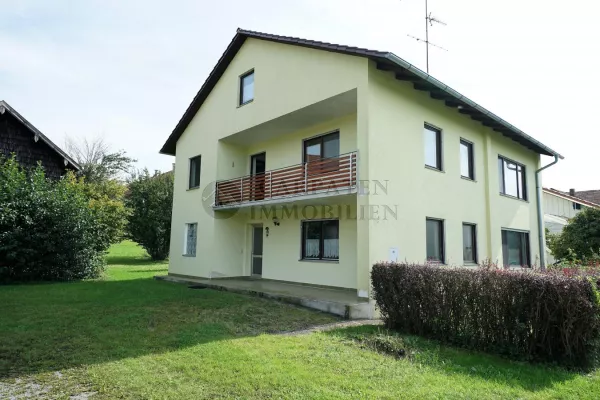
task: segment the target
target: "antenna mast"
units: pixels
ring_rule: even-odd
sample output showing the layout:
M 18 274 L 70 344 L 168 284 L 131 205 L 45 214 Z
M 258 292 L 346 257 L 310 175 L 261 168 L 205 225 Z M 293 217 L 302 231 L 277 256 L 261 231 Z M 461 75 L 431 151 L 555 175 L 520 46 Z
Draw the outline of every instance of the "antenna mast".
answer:
M 424 42 L 426 50 L 426 71 L 429 75 L 429 47 L 432 46 L 440 49 L 445 51 L 449 51 L 448 50 L 429 41 L 429 26 L 431 26 L 435 23 L 445 26 L 448 24 L 434 17 L 431 12 L 428 11 L 428 0 L 425 0 L 425 41 L 421 38 L 416 37 L 409 34 L 408 36 L 420 42 Z

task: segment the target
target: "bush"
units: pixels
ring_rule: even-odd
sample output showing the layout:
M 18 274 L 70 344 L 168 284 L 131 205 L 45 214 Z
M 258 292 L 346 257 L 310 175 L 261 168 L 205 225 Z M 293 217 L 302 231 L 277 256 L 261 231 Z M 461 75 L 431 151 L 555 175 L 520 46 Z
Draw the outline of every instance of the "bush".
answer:
M 600 209 L 592 208 L 586 208 L 569 221 L 560 234 L 550 235 L 549 246 L 555 258 L 559 260 L 567 260 L 575 257 L 584 262 L 591 258 L 598 258 L 598 253 L 600 249 Z
M 131 209 L 128 226 L 128 236 L 133 240 L 141 245 L 146 250 L 153 260 L 163 260 L 167 258 L 169 253 L 171 226 L 171 220 L 173 200 L 173 190 L 174 178 L 173 173 L 162 173 L 156 172 L 151 176 L 146 169 L 131 180 L 125 204 Z
M 111 180 L 95 183 L 89 183 L 84 180 L 84 191 L 89 200 L 89 204 L 95 215 L 97 223 L 99 228 L 98 232 L 100 236 L 98 239 L 101 243 L 108 243 L 113 244 L 118 243 L 123 240 L 129 214 L 129 210 L 125 207 L 124 198 L 126 190 L 126 186 L 115 180 Z
M 554 362 L 567 366 L 588 367 L 594 364 L 599 344 L 599 319 L 600 305 L 597 288 L 592 279 L 567 277 L 559 274 L 546 274 L 505 270 L 452 268 L 423 265 L 395 264 L 378 264 L 373 267 L 371 277 L 375 301 L 388 328 L 435 339 L 456 345 L 500 354 L 519 359 Z
M 0 282 L 4 283 L 12 281 L 69 280 L 97 277 L 104 267 L 104 252 L 109 246 L 108 241 L 104 240 L 102 228 L 97 222 L 96 212 L 91 207 L 85 192 L 83 183 L 70 174 L 57 181 L 50 181 L 45 178 L 43 168 L 40 166 L 28 172 L 19 166 L 14 158 L 6 159 L 0 156 Z

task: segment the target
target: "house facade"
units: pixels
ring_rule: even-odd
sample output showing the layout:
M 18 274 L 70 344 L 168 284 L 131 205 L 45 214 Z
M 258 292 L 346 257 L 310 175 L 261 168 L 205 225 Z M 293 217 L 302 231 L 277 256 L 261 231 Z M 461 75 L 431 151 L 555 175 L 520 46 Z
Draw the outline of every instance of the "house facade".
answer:
M 30 123 L 20 114 L 5 101 L 0 101 L 0 154 L 6 157 L 10 157 L 14 154 L 18 163 L 24 167 L 31 168 L 36 167 L 40 161 L 48 178 L 57 179 L 63 175 L 68 171 L 77 171 L 81 168 L 74 160 Z
M 536 171 L 541 167 L 540 155 L 560 155 L 393 54 L 240 30 L 238 32 L 160 152 L 176 156 L 175 182 L 169 276 L 210 278 L 249 277 L 352 289 L 362 298 L 370 295 L 370 265 L 381 260 L 419 262 L 432 261 L 450 265 L 474 265 L 487 259 L 501 264 L 530 265 L 538 262 L 540 253 L 536 189 Z

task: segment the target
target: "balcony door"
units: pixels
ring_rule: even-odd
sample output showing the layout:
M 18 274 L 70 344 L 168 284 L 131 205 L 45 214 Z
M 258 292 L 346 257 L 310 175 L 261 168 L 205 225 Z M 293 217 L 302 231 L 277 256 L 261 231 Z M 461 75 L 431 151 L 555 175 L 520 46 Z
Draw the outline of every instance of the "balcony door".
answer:
M 315 163 L 323 159 L 340 156 L 339 131 L 334 132 L 309 139 L 304 141 L 304 150 L 303 161 L 310 164 Z
M 340 152 L 339 131 L 338 131 L 305 140 L 304 145 L 303 161 L 305 164 L 307 184 L 306 184 L 308 191 L 323 190 L 334 184 L 332 178 L 337 178 L 340 167 Z
M 251 172 L 250 183 L 250 199 L 254 201 L 259 200 L 263 200 L 265 197 L 265 183 L 266 177 L 265 173 L 266 161 L 266 153 L 262 153 L 251 156 L 250 167 Z

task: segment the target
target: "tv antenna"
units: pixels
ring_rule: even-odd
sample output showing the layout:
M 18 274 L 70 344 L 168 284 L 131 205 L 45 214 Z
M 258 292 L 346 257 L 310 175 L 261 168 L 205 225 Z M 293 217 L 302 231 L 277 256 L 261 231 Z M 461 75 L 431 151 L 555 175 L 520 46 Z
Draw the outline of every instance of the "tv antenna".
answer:
M 426 71 L 429 75 L 429 47 L 432 46 L 440 49 L 445 51 L 449 51 L 444 48 L 429 41 L 429 27 L 434 25 L 434 23 L 444 26 L 446 26 L 446 23 L 433 16 L 431 12 L 428 11 L 428 0 L 425 0 L 425 39 L 420 38 L 409 34 L 407 36 L 412 38 L 419 42 L 424 42 L 426 50 Z

